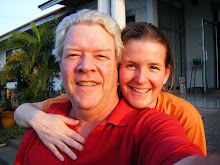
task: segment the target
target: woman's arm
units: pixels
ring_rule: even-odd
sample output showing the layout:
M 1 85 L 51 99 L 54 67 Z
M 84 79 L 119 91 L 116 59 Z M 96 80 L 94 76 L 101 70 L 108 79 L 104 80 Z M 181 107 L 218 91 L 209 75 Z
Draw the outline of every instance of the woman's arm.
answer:
M 23 128 L 27 128 L 32 127 L 31 124 L 30 124 L 36 112 L 37 113 L 44 113 L 40 111 L 43 111 L 43 102 L 39 102 L 37 103 L 26 103 L 22 104 L 19 106 L 17 108 L 14 114 L 14 118 L 16 122 L 19 126 Z
M 76 154 L 68 147 L 70 146 L 80 151 L 84 150 L 83 149 L 83 145 L 85 142 L 85 138 L 80 135 L 76 132 L 69 128 L 67 125 L 78 125 L 80 121 L 71 119 L 62 115 L 50 114 L 43 112 L 43 102 L 40 102 L 36 103 L 26 103 L 19 106 L 16 110 L 14 116 L 14 118 L 17 124 L 21 127 L 26 128 L 31 127 L 35 130 L 39 137 L 42 141 L 53 153 L 60 161 L 64 161 L 64 157 L 60 153 L 57 148 L 58 148 L 64 152 L 71 158 L 75 160 L 76 158 Z

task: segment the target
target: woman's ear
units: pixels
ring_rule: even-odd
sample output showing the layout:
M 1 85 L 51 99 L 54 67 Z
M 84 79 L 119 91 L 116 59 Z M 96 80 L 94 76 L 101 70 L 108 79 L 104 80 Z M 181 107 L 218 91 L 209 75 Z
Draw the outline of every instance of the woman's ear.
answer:
M 165 71 L 165 76 L 164 77 L 163 84 L 165 85 L 168 80 L 169 76 L 170 76 L 171 66 L 169 64 Z

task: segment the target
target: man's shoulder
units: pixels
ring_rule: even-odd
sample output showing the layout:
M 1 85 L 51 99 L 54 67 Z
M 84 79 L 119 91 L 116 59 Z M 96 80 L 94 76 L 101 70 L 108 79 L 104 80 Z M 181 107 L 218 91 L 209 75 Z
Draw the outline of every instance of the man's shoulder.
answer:
M 136 120 L 134 119 L 139 120 L 136 118 L 145 118 L 153 112 L 157 112 L 158 111 L 154 108 L 148 108 L 148 107 L 144 109 L 138 109 L 134 108 L 130 105 L 128 103 L 124 98 L 122 98 L 119 103 L 115 108 L 108 119 L 107 120 L 108 123 L 111 123 L 118 126 L 124 126 L 129 125 L 131 121 Z
M 146 123 L 150 125 L 150 126 L 152 125 L 156 125 L 154 126 L 158 125 L 163 124 L 167 122 L 170 123 L 170 122 L 176 124 L 176 123 L 179 124 L 179 123 L 176 119 L 165 113 L 159 112 L 154 108 L 145 108 L 145 109 L 140 111 L 140 112 L 137 116 L 137 120 L 143 121 L 143 123 Z
M 43 111 L 47 112 L 51 104 L 61 102 L 65 102 L 69 100 L 68 96 L 66 95 L 68 94 L 64 94 L 57 97 L 53 98 L 46 99 L 48 100 L 43 101 Z
M 48 109 L 48 113 L 59 114 L 67 116 L 69 115 L 69 111 L 70 111 L 72 105 L 70 101 L 70 100 L 65 101 L 67 102 L 56 102 L 51 104 Z
M 68 98 L 67 94 L 62 94 L 64 95 L 60 95 L 54 98 L 50 98 L 44 101 L 46 103 L 50 105 L 50 104 L 58 102 L 65 102 L 70 99 Z

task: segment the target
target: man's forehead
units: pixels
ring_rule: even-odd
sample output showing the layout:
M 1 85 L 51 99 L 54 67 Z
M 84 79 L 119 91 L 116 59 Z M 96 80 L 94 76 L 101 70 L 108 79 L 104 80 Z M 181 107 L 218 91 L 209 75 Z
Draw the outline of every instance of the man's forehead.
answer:
M 101 52 L 102 51 L 110 51 L 115 50 L 115 46 L 114 39 L 108 32 L 104 30 L 102 26 L 95 24 L 91 26 L 92 25 L 82 24 L 76 24 L 78 25 L 74 25 L 69 28 L 64 41 L 64 50 L 74 50 L 91 49 L 91 51 Z

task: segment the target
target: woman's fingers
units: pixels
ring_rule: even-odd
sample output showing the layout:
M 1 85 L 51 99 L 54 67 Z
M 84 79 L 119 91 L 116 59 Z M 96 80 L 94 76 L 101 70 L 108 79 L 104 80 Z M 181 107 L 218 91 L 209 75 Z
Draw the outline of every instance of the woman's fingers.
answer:
M 71 159 L 75 160 L 77 158 L 76 154 L 68 147 L 72 147 L 79 151 L 83 151 L 83 145 L 85 142 L 85 138 L 80 135 L 76 132 L 68 127 L 67 125 L 78 125 L 79 121 L 60 115 L 48 114 L 44 114 L 43 118 L 41 118 L 41 122 L 35 122 L 34 128 L 42 142 L 43 142 L 60 161 L 63 161 L 64 159 L 63 155 L 59 152 L 62 151 L 68 155 Z
M 71 141 L 66 141 L 67 143 L 68 144 L 74 148 L 80 151 L 82 151 L 81 146 L 83 145 L 78 144 L 81 143 L 81 144 L 85 144 L 85 138 L 78 133 L 71 129 L 67 127 L 65 127 L 67 128 L 62 130 L 63 134 L 64 134 L 71 138 L 72 139 L 76 140 L 75 141 L 70 140 Z M 60 116 L 66 125 L 77 125 L 79 124 L 79 120 L 75 120 L 64 116 Z M 76 142 L 74 141 L 78 142 L 80 142 L 78 143 L 74 143 Z
M 51 143 L 47 143 L 43 141 L 42 141 L 49 150 L 61 161 L 64 161 L 64 158 L 62 154 L 60 153 L 55 145 Z

